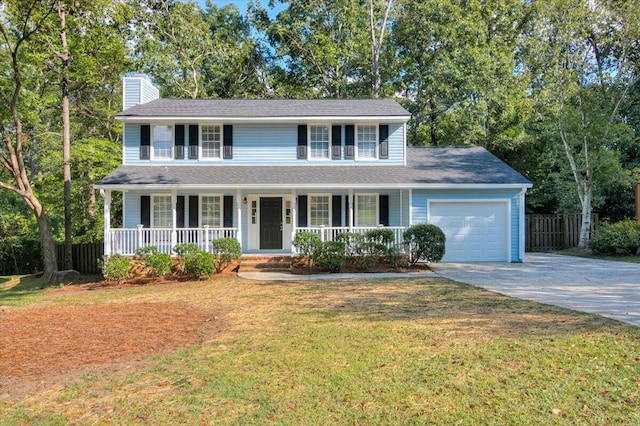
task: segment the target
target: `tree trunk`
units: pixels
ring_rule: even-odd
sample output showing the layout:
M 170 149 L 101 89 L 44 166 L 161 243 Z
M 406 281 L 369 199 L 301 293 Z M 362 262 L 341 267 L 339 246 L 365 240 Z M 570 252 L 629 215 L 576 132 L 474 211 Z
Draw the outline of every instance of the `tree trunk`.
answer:
M 583 249 L 587 248 L 590 240 L 591 221 L 592 215 L 591 211 L 592 207 L 592 201 L 593 193 L 592 188 L 590 182 L 585 182 L 583 195 L 582 200 L 582 221 L 578 246 L 578 248 Z
M 65 236 L 65 258 L 64 256 L 65 270 L 73 269 L 72 248 L 72 226 L 71 203 L 71 164 L 70 129 L 69 90 L 68 72 L 70 57 L 66 34 L 66 12 L 63 2 L 59 1 L 57 5 L 59 19 L 61 27 L 60 31 L 60 35 L 62 50 L 59 55 L 61 62 L 61 86 L 62 110 L 63 132 L 63 169 L 64 191 L 64 214 Z
M 29 206 L 32 207 L 32 210 L 37 220 L 41 240 L 43 257 L 44 269 L 43 277 L 49 279 L 58 269 L 54 242 L 51 233 L 46 215 L 39 201 L 32 193 L 29 197 L 25 197 Z

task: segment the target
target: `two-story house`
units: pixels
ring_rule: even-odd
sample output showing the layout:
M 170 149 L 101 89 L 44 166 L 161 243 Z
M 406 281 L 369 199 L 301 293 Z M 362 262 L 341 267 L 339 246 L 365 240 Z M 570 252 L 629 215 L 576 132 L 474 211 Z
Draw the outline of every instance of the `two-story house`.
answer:
M 194 242 L 207 250 L 214 238 L 231 237 L 239 239 L 244 253 L 292 253 L 292 239 L 298 231 L 310 230 L 329 240 L 342 231 L 361 232 L 380 226 L 391 228 L 400 242 L 404 231 L 411 224 L 428 222 L 440 226 L 447 236 L 445 261 L 524 261 L 524 196 L 531 183 L 488 151 L 480 147 L 408 148 L 405 135 L 410 114 L 393 100 L 374 99 L 360 100 L 331 99 L 315 100 L 195 100 L 158 98 L 158 91 L 145 76 L 135 75 L 123 79 L 124 110 L 115 117 L 124 123 L 123 164 L 96 185 L 105 198 L 105 253 L 133 254 L 138 247 L 151 244 L 168 253 L 179 242 Z M 123 192 L 123 229 L 110 228 L 110 203 L 112 190 Z

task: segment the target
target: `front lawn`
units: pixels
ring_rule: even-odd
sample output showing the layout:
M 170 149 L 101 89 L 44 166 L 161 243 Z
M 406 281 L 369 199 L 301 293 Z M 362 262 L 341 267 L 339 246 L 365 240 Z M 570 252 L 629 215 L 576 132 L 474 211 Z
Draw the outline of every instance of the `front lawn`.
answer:
M 19 330 L 19 321 L 38 325 L 21 337 L 5 338 L 0 345 L 0 416 L 4 424 L 434 424 L 640 424 L 640 328 L 595 316 L 501 296 L 474 287 L 436 278 L 380 280 L 368 279 L 340 281 L 259 282 L 234 278 L 145 286 L 94 288 L 90 286 L 25 290 L 11 297 L 1 297 L 12 288 L 0 288 L 0 299 L 11 302 L 0 309 L 0 340 L 8 329 Z M 29 352 L 8 362 L 12 350 L 25 351 Z

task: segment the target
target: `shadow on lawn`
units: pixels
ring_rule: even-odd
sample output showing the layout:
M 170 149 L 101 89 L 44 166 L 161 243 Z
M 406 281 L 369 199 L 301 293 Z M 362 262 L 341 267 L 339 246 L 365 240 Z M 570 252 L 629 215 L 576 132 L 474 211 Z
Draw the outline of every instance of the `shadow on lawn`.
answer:
M 26 296 L 30 295 L 49 287 L 57 287 L 54 285 L 49 285 L 47 280 L 36 275 L 29 275 L 11 279 L 4 279 L 0 284 L 0 305 L 12 302 L 18 302 Z
M 328 321 L 343 315 L 358 321 L 376 322 L 393 321 L 409 321 L 420 327 L 440 327 L 451 333 L 509 337 L 517 337 L 534 335 L 541 338 L 574 333 L 617 329 L 622 332 L 629 332 L 629 326 L 600 316 L 513 298 L 488 291 L 474 286 L 437 278 L 397 279 L 381 281 L 342 281 L 318 283 L 303 283 L 307 286 L 306 296 L 296 302 L 309 309 L 304 315 L 324 315 Z

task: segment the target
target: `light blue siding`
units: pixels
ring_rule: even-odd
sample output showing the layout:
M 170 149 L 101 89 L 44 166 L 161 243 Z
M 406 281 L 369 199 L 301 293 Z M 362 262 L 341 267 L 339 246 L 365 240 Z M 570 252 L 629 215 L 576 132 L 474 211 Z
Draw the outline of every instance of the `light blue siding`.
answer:
M 140 223 L 140 197 L 143 195 L 149 195 L 149 192 L 137 191 L 130 191 L 123 193 L 123 223 L 125 228 L 133 228 L 137 227 Z
M 266 165 L 277 164 L 289 164 L 298 162 L 297 157 L 297 125 L 285 124 L 258 125 L 246 124 L 237 124 L 233 126 L 233 160 L 225 160 L 225 163 Z
M 390 163 L 397 164 L 404 164 L 404 137 L 403 133 L 404 129 L 403 125 L 400 123 L 396 123 L 392 124 L 389 124 L 389 160 L 380 160 L 386 164 Z
M 159 97 L 159 91 L 148 79 L 148 77 L 139 75 L 137 76 L 124 77 L 123 82 L 123 109 L 125 110 L 138 104 L 146 103 L 156 99 Z
M 413 202 L 411 220 L 412 224 L 423 223 L 427 221 L 427 204 L 429 200 L 491 200 L 500 199 L 509 200 L 510 208 L 510 237 L 511 261 L 516 262 L 520 262 L 524 260 L 520 258 L 520 213 L 524 214 L 520 210 L 519 198 L 520 190 L 516 189 L 456 190 L 413 190 Z
M 140 124 L 125 123 L 123 133 L 123 164 L 148 163 L 148 161 L 140 161 L 140 148 L 141 128 Z
M 389 158 L 384 160 L 344 160 L 344 125 L 342 125 L 342 158 L 338 160 L 317 161 L 297 159 L 297 140 L 298 124 L 253 124 L 247 123 L 233 124 L 233 159 L 217 161 L 205 160 L 201 161 L 187 159 L 162 161 L 150 160 L 140 160 L 139 156 L 140 134 L 140 124 L 134 123 L 124 123 L 124 164 L 192 165 L 305 165 L 310 166 L 323 165 L 381 165 L 404 164 L 404 127 L 402 123 L 389 123 Z M 189 135 L 188 126 L 195 123 L 171 123 L 185 125 L 185 146 L 189 146 Z
M 140 103 L 141 97 L 141 92 L 140 81 L 137 79 L 124 78 L 123 81 L 123 109 L 127 109 Z

